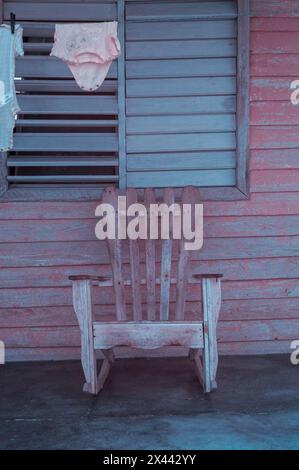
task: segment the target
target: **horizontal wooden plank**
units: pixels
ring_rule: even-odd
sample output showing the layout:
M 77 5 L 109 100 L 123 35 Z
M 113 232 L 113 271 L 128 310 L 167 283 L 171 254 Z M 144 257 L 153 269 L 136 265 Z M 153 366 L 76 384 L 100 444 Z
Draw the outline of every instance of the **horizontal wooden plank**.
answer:
M 0 244 L 0 263 L 2 267 L 43 266 L 51 266 L 98 265 L 102 263 L 108 263 L 108 258 L 106 253 L 101 247 L 101 242 L 97 241 L 91 241 L 85 242 L 81 241 L 79 242 L 60 242 L 27 244 L 20 243 Z M 286 237 L 268 237 L 242 238 L 228 238 L 206 239 L 203 247 L 198 253 L 194 253 L 194 259 L 203 260 L 247 259 L 262 258 L 288 257 L 299 256 L 299 237 L 295 236 L 290 236 Z
M 139 188 L 140 187 L 151 187 L 162 188 L 166 186 L 173 187 L 182 187 L 190 185 L 199 186 L 211 186 L 215 187 L 220 186 L 231 186 L 235 185 L 236 179 L 235 170 L 228 169 L 224 170 L 219 170 L 176 171 L 154 172 L 150 171 L 146 172 L 128 172 L 127 177 L 128 186 Z
M 101 152 L 105 151 L 110 152 L 117 151 L 118 145 L 117 134 L 93 133 L 24 133 L 15 133 L 13 151 L 39 152 L 37 151 L 45 152 L 56 151 L 54 152 L 67 151 L 72 152 L 85 151 L 88 149 L 89 152 L 93 151 L 97 151 Z
M 286 101 L 264 101 L 252 103 L 251 108 L 251 124 L 256 126 L 273 125 L 290 125 L 299 126 L 299 115 L 298 108 L 292 104 L 290 100 Z
M 246 278 L 234 280 L 226 280 L 225 275 L 222 282 L 222 298 L 223 302 L 236 302 L 234 312 L 237 311 L 238 301 L 268 301 L 269 306 L 277 300 L 287 300 L 292 299 L 296 302 L 298 302 L 299 285 L 296 279 L 257 279 L 251 280 Z M 42 305 L 51 306 L 51 297 L 53 298 L 54 288 L 47 288 L 40 288 L 12 289 L 8 292 L 4 290 L 3 293 L 7 293 L 7 305 L 13 307 Z M 94 286 L 93 291 L 96 310 L 100 313 L 101 306 L 105 306 L 104 311 L 100 314 L 115 315 L 115 305 L 113 287 L 100 287 Z M 188 312 L 195 314 L 195 318 L 200 318 L 201 306 L 200 308 L 201 294 L 200 284 L 188 283 L 186 290 L 186 298 L 188 301 Z M 68 283 L 68 288 L 58 287 L 55 305 L 70 305 L 70 287 Z M 170 289 L 171 308 L 173 315 L 175 311 L 176 293 L 176 285 L 172 283 Z M 127 305 L 132 307 L 132 297 L 129 289 L 126 289 L 125 297 Z M 146 306 L 146 284 L 141 287 L 141 295 L 143 304 Z M 192 261 L 191 272 L 207 272 L 202 269 L 196 268 L 196 263 Z M 210 263 L 208 270 L 210 271 L 217 263 Z M 125 265 L 125 271 L 129 273 L 129 266 Z M 282 311 L 277 314 L 278 318 L 282 318 Z M 268 318 L 277 318 L 270 314 Z M 275 306 L 273 312 L 278 312 Z M 290 318 L 294 318 L 293 312 Z M 287 319 L 287 313 L 283 313 Z M 238 318 L 239 312 L 234 319 Z M 223 272 L 221 266 L 219 271 Z M 108 306 L 113 308 L 109 310 Z M 191 276 L 189 281 L 192 282 Z
M 189 185 L 218 188 L 216 187 L 232 187 L 236 185 L 236 174 L 235 170 L 229 169 L 222 169 L 218 170 L 207 170 L 187 171 L 181 174 L 177 171 L 172 172 L 170 171 L 166 172 L 162 175 L 157 172 L 128 172 L 128 185 L 137 188 L 141 187 L 144 188 L 154 186 L 150 182 L 154 177 L 155 181 L 155 188 L 164 188 L 166 184 L 170 187 L 183 187 Z M 70 175 L 33 175 L 11 175 L 7 176 L 8 183 L 38 183 L 42 184 L 53 183 L 84 183 L 88 184 L 93 183 L 101 183 L 105 184 L 118 182 L 119 178 L 118 175 L 112 174 L 94 175 L 96 174 L 80 175 L 76 174 Z
M 254 150 L 251 152 L 250 165 L 250 170 L 270 170 L 299 169 L 298 149 L 284 149 L 274 150 L 270 150 Z
M 7 166 L 10 167 L 74 167 L 103 167 L 118 166 L 119 164 L 118 158 L 108 157 L 76 157 L 72 156 L 68 157 L 59 157 L 55 156 L 43 157 L 39 157 L 35 156 L 31 157 L 24 156 L 20 157 L 13 157 L 9 156 L 7 160 Z
M 60 290 L 56 289 L 67 287 L 67 302 L 63 301 L 59 305 L 67 305 L 72 298 L 68 296 L 71 291 L 71 284 L 69 280 L 70 275 L 90 274 L 97 275 L 102 274 L 108 276 L 110 268 L 107 261 L 106 265 L 88 266 L 69 266 L 51 267 L 42 265 L 31 268 L 26 268 L 21 266 L 13 268 L 7 268 L 8 275 L 5 279 L 0 270 L 0 278 L 2 281 L 1 287 L 11 289 L 9 294 L 17 296 L 18 289 L 25 287 L 24 293 L 30 287 L 42 287 L 41 293 L 46 287 L 55 287 L 58 295 L 60 299 L 66 298 L 65 291 L 62 296 L 59 296 Z M 35 295 L 33 295 L 31 301 L 31 307 L 32 305 L 32 299 L 39 297 L 37 290 Z M 18 302 L 19 306 L 22 301 L 16 297 L 14 302 Z M 26 270 L 27 272 L 27 279 L 26 276 Z
M 299 331 L 299 320 L 264 320 L 254 321 L 244 322 L 219 322 L 217 335 L 219 342 L 261 341 L 286 340 L 290 341 L 298 337 Z M 15 347 L 70 347 L 79 346 L 80 342 L 79 327 L 56 327 L 18 328 L 11 329 L 9 328 L 1 328 L 0 333 L 2 338 L 8 348 Z
M 295 78 L 299 76 L 299 54 L 251 54 L 251 75 L 257 77 L 285 77 L 294 76 Z
M 299 170 L 291 170 L 267 170 L 251 171 L 251 188 L 252 192 L 273 192 L 290 191 L 299 192 Z
M 118 176 L 113 174 L 107 175 L 96 175 L 92 174 L 84 175 L 64 175 L 39 175 L 34 174 L 30 175 L 9 175 L 6 180 L 10 183 L 34 183 L 32 184 L 41 183 L 87 183 L 113 183 L 118 182 Z
M 109 127 L 109 128 L 118 126 L 118 120 L 108 119 L 86 119 L 82 120 L 74 119 L 41 119 L 41 115 L 36 119 L 16 119 L 16 128 L 21 127 L 46 128 L 63 128 L 67 127 L 78 128 L 105 128 Z
M 131 154 L 127 155 L 127 167 L 128 171 L 133 171 L 166 170 L 174 170 L 219 169 L 236 168 L 236 152 L 222 152 L 190 152 L 158 154 Z
M 228 322 L 219 322 L 217 336 L 219 341 L 229 342 L 238 341 L 242 341 L 289 340 L 291 341 L 297 338 L 299 333 L 299 319 L 288 320 L 282 319 L 284 320 L 266 320 L 252 321 L 244 322 L 246 321 Z
M 212 133 L 202 133 L 166 134 L 160 135 L 156 134 L 150 135 L 128 135 L 126 141 L 128 153 L 159 152 L 177 152 L 207 150 L 234 150 L 236 147 L 236 140 L 235 133 L 231 132 L 222 133 L 220 132 L 216 134 Z
M 266 78 L 262 77 L 262 78 L 253 77 L 251 81 L 251 100 L 254 101 L 290 101 L 291 91 L 291 84 L 294 80 L 294 77 L 278 77 L 272 78 L 270 77 Z
M 297 318 L 296 311 L 298 307 L 298 284 L 295 279 L 281 279 L 277 280 L 241 281 L 223 281 L 223 289 L 221 315 L 222 319 L 267 318 Z M 72 306 L 72 294 L 71 285 L 67 287 L 34 287 L 1 289 L 0 293 L 3 298 L 2 308 L 0 310 L 0 318 L 6 321 L 10 309 L 35 309 L 47 307 L 58 308 L 58 312 L 63 312 L 66 307 L 71 308 L 72 317 L 67 316 L 67 324 L 77 325 L 76 319 Z M 115 320 L 115 299 L 112 287 L 100 287 L 93 286 L 94 307 L 97 318 Z M 188 319 L 202 319 L 200 303 L 201 299 L 200 285 L 189 284 L 186 293 Z M 171 303 L 170 308 L 171 318 L 174 318 L 176 297 L 176 289 L 174 284 L 170 290 Z M 133 314 L 131 291 L 126 289 L 125 295 L 128 313 Z M 141 289 L 143 310 L 146 311 L 146 287 Z M 282 306 L 283 304 L 292 306 L 290 310 L 286 309 L 279 310 L 278 305 Z M 34 326 L 40 326 L 39 322 Z M 12 322 L 17 321 L 12 318 Z M 242 309 L 245 304 L 246 308 Z
M 53 39 L 55 31 L 55 22 L 45 21 L 40 20 L 37 22 L 31 21 L 27 21 L 23 20 L 21 24 L 22 24 L 23 30 L 23 37 L 26 38 L 44 38 Z
M 19 104 L 23 114 L 53 114 L 57 115 L 62 114 L 67 114 L 76 115 L 80 114 L 94 115 L 117 114 L 118 110 L 117 101 L 116 97 L 112 96 L 76 96 L 42 95 L 20 95 L 19 100 Z
M 25 308 L 0 309 L 0 327 L 8 327 L 12 328 L 17 327 L 52 326 L 75 326 L 77 323 L 74 311 L 72 306 L 60 306 L 58 309 L 56 305 L 51 307 Z
M 284 319 L 288 319 L 297 318 L 299 302 L 298 298 L 278 298 L 272 301 L 267 299 L 222 300 L 221 309 L 221 321 L 251 320 L 282 319 L 282 311 Z M 42 307 L 4 308 L 0 310 L 0 328 L 32 327 L 67 326 L 77 326 L 77 319 L 72 305 L 52 305 L 53 306 Z M 93 312 L 95 321 L 113 321 L 115 318 L 115 309 L 113 305 L 103 305 L 94 305 Z M 200 310 L 197 302 L 187 302 L 186 307 L 187 315 L 187 319 L 192 316 L 194 322 L 199 316 L 194 316 L 194 309 Z M 67 300 L 70 300 L 69 295 L 66 296 Z M 58 290 L 59 298 L 61 298 L 60 292 Z M 63 297 L 62 302 L 66 302 Z
M 289 318 L 290 319 L 298 319 L 299 298 L 276 298 L 274 299 L 264 299 L 226 300 L 223 301 L 221 307 L 221 319 L 226 321 L 229 320 L 247 320 L 276 319 L 280 320 Z
M 277 125 L 275 126 L 253 126 L 251 129 L 251 149 L 286 149 L 299 148 L 299 126 L 289 126 Z
M 236 57 L 236 39 L 213 39 L 203 40 L 205 39 L 193 40 L 189 40 L 164 40 L 160 42 L 158 49 L 156 46 L 156 41 L 140 41 L 128 42 L 126 45 L 126 56 L 127 60 L 146 59 L 178 59 L 189 58 Z
M 103 190 L 105 186 L 104 184 L 98 185 L 97 184 L 91 185 L 90 184 L 86 185 L 68 184 L 69 185 L 61 184 L 52 185 L 44 184 L 35 185 L 37 184 L 24 184 L 20 186 L 11 186 L 7 192 L 2 196 L 3 202 L 20 202 L 29 201 L 33 202 L 42 201 L 50 201 L 54 202 L 61 201 L 75 201 L 79 202 L 88 201 L 92 201 L 102 196 Z M 234 191 L 230 190 L 228 197 L 235 197 Z
M 258 0 L 251 0 L 251 16 L 270 17 L 292 17 L 299 16 L 299 7 L 296 0 L 262 0 L 264 1 Z
M 35 328 L 15 328 L 12 330 L 9 328 L 0 329 L 0 333 L 7 347 L 50 347 L 79 346 L 80 344 L 80 336 L 78 327 L 39 327 Z
M 168 346 L 181 346 L 199 348 L 203 348 L 203 328 L 202 323 L 188 323 L 178 322 L 169 324 L 169 322 L 128 322 L 124 323 L 93 323 L 94 341 L 94 347 L 98 349 L 107 349 L 119 346 L 127 346 L 139 348 L 152 349 Z
M 164 116 L 143 116 L 133 117 L 129 116 L 126 121 L 126 130 L 128 135 L 135 134 L 153 134 L 195 132 L 221 132 L 236 131 L 236 119 L 235 114 L 228 114 L 214 115 L 204 114 L 206 115 L 188 115 Z
M 37 266 L 74 265 L 81 264 L 85 265 L 90 263 L 93 264 L 100 264 L 104 261 L 109 262 L 106 253 L 101 252 L 100 243 L 99 241 L 96 242 L 79 242 L 71 243 L 69 242 L 61 244 L 56 242 L 47 246 L 43 243 L 31 245 L 19 244 L 0 245 L 0 253 L 2 252 L 2 261 L 0 256 L 0 261 L 3 267 L 16 266 Z M 63 259 L 59 260 L 62 253 L 64 253 Z M 84 258 L 86 262 L 82 262 Z
M 204 114 L 219 113 L 223 114 L 228 113 L 234 113 L 236 109 L 236 100 L 235 96 L 228 95 L 230 96 L 210 96 L 188 97 L 148 98 L 128 98 L 126 110 L 127 116 L 144 116 L 169 115 Z
M 62 184 L 51 185 L 45 184 L 41 184 L 37 185 L 31 183 L 12 186 L 9 189 L 2 197 L 2 202 L 33 202 L 42 201 L 74 202 L 93 201 L 102 196 L 105 185 L 90 184 L 82 185 L 70 184 L 66 185 Z M 202 201 L 241 201 L 247 199 L 246 195 L 239 190 L 236 186 L 229 186 L 225 187 L 207 187 L 201 188 Z M 174 193 L 180 193 L 181 189 L 177 188 Z M 157 191 L 162 194 L 162 190 L 160 189 Z M 139 187 L 138 192 L 142 191 Z
M 298 36 L 298 32 L 293 32 L 289 31 L 287 32 L 279 31 L 279 34 L 277 31 L 269 32 L 261 31 L 263 32 L 253 32 L 251 35 L 251 50 L 256 54 L 299 54 Z
M 53 43 L 37 42 L 31 43 L 24 43 L 24 51 L 26 55 L 35 54 L 50 54 L 51 51 L 53 46 Z
M 288 192 L 274 193 L 251 194 L 250 200 L 236 201 L 233 204 L 229 201 L 209 201 L 204 203 L 204 212 L 205 216 L 231 216 L 276 215 L 299 214 L 298 197 L 296 193 Z M 7 202 L 0 204 L 0 220 L 33 220 L 72 219 L 89 219 L 94 217 L 95 208 L 100 203 L 100 195 L 97 200 L 84 202 L 66 201 L 57 204 L 54 202 L 45 201 L 39 202 Z M 287 157 L 289 150 L 285 151 L 277 150 L 263 150 L 261 151 L 252 151 L 252 161 L 256 161 L 255 165 L 262 165 L 263 155 L 265 160 L 275 162 L 275 159 L 279 159 L 282 153 L 282 159 Z M 292 150 L 295 159 L 297 154 L 296 150 Z M 195 157 L 191 152 L 190 159 Z M 208 153 L 211 158 L 213 153 Z M 165 154 L 166 159 L 170 154 Z M 136 157 L 131 154 L 130 158 Z M 186 159 L 186 164 L 190 161 Z M 222 153 L 223 157 L 227 154 Z
M 234 215 L 276 215 L 299 214 L 299 206 L 296 204 L 297 198 L 296 192 L 264 192 L 260 194 L 251 193 L 250 200 L 244 201 L 235 201 L 233 203 L 226 201 L 206 202 L 204 208 L 205 215 L 225 216 Z
M 35 308 L 54 307 L 63 311 L 65 306 L 70 307 L 75 316 L 72 306 L 72 291 L 70 285 L 69 288 L 63 288 L 59 287 L 53 288 L 30 288 L 22 289 L 2 290 L 3 297 L 4 301 L 3 306 L 4 310 L 0 310 L 0 316 L 3 311 L 6 317 L 5 311 L 9 308 L 18 308 L 16 309 L 25 308 Z M 77 325 L 76 319 L 73 318 L 71 325 Z M 19 299 L 16 297 L 19 292 Z M 35 325 L 39 327 L 39 324 Z
M 15 85 L 17 91 L 34 93 L 41 92 L 45 94 L 50 93 L 60 93 L 64 92 L 71 93 L 76 93 L 80 92 L 80 89 L 75 81 L 76 80 L 66 80 L 44 79 L 40 80 L 28 79 L 21 80 L 15 80 Z M 99 89 L 93 91 L 93 95 L 96 94 L 111 93 L 117 91 L 117 80 L 112 80 L 106 79 L 103 83 Z
M 75 2 L 69 3 L 66 7 L 63 3 L 55 2 L 48 3 L 44 2 L 26 2 L 26 4 L 21 2 L 4 2 L 4 18 L 8 21 L 11 10 L 15 13 L 18 20 L 33 21 L 81 21 L 108 21 L 117 19 L 116 4 L 111 2 L 100 2 L 96 5 L 93 3 L 84 2 L 83 4 Z
M 297 215 L 289 216 L 269 216 L 236 217 L 206 217 L 204 220 L 204 238 L 223 237 L 230 237 L 234 236 L 238 237 L 243 236 L 276 236 L 299 235 L 299 219 Z
M 94 230 L 97 219 L 93 218 L 84 220 L 84 224 L 80 219 L 62 220 L 49 220 L 31 221 L 19 220 L 11 221 L 8 225 L 6 221 L 0 221 L 1 243 L 11 242 L 14 233 L 13 242 L 32 242 L 96 240 Z M 226 216 L 222 217 L 205 217 L 204 222 L 204 238 L 238 237 L 272 236 L 280 236 L 299 235 L 299 219 L 297 215 L 287 215 L 283 216 L 258 216 L 230 217 Z
M 270 260 L 267 258 L 247 259 L 245 265 L 244 260 L 235 259 L 209 260 L 192 261 L 191 266 L 193 272 L 206 273 L 220 272 L 224 273 L 223 292 L 225 299 L 270 298 L 299 297 L 299 287 L 298 283 L 299 271 L 299 257 L 277 257 Z M 0 294 L 9 307 L 24 305 L 24 295 L 28 297 L 27 306 L 32 306 L 32 301 L 36 299 L 38 305 L 44 305 L 38 300 L 40 296 L 37 291 L 30 291 L 27 289 L 42 287 L 41 293 L 46 296 L 46 288 L 54 288 L 59 299 L 59 305 L 68 305 L 70 301 L 70 283 L 68 277 L 72 275 L 88 274 L 93 275 L 109 275 L 110 268 L 108 264 L 95 265 L 47 266 L 44 262 L 43 266 L 27 267 L 8 267 L 0 272 L 1 288 L 10 290 Z M 105 303 L 105 290 L 101 291 L 98 303 Z M 67 290 L 60 296 L 57 288 L 61 289 L 67 286 Z M 109 290 L 109 302 L 111 303 L 112 298 Z M 25 288 L 22 294 L 20 288 Z
M 56 78 L 74 78 L 70 70 L 66 64 L 61 60 L 57 58 L 53 57 L 39 56 L 24 56 L 16 58 L 16 71 L 15 76 L 25 78 L 25 77 L 32 78 L 39 78 L 43 79 Z M 107 78 L 111 78 L 116 79 L 117 77 L 117 63 L 118 62 L 114 61 L 111 66 L 108 73 Z M 78 86 L 78 91 L 82 90 Z
M 74 326 L 78 325 L 76 316 L 74 311 L 73 306 L 64 306 L 60 305 L 59 307 L 55 306 L 50 307 L 24 308 L 0 309 L 0 327 L 9 327 L 13 328 L 18 327 L 27 327 L 50 326 Z M 96 316 L 97 320 L 108 321 L 103 313 L 103 308 L 96 306 Z
M 127 78 L 150 78 L 167 77 L 171 78 L 178 77 L 196 77 L 219 76 L 236 76 L 236 59 L 232 58 L 203 58 L 201 59 L 179 59 L 157 60 L 135 60 L 127 61 L 126 68 Z
M 222 355 L 258 355 L 281 354 L 290 354 L 290 340 L 276 340 L 274 341 L 269 341 L 231 342 L 219 343 L 219 353 Z
M 162 3 L 144 3 L 140 4 L 132 3 L 133 4 L 128 3 L 126 7 L 126 17 L 128 21 L 133 20 L 143 21 L 154 20 L 174 20 L 204 18 L 227 18 L 236 17 L 237 13 L 236 3 L 232 1 L 216 1 L 214 2 L 202 2 L 198 3 L 184 2 L 168 4 Z
M 236 93 L 236 77 L 207 77 L 185 78 L 181 78 L 129 79 L 126 82 L 127 98 L 138 97 L 191 96 L 222 95 L 232 95 Z
M 282 17 L 279 16 L 275 17 L 256 17 L 251 19 L 251 31 L 263 31 L 278 32 L 276 33 L 283 32 L 289 32 L 293 31 L 297 32 L 299 28 L 299 18 L 295 16 L 293 17 Z
M 236 20 L 213 20 L 200 21 L 175 21 L 173 24 L 168 21 L 146 22 L 127 22 L 126 27 L 126 37 L 127 41 L 157 40 L 162 40 L 197 39 L 229 39 L 237 37 L 237 27 Z

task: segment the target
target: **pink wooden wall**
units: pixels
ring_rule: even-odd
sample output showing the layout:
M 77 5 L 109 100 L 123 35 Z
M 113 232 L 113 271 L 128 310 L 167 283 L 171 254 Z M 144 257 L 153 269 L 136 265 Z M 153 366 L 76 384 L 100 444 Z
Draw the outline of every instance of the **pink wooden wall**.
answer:
M 250 200 L 237 202 L 207 202 L 204 207 L 205 215 L 205 244 L 193 266 L 200 266 L 201 272 L 223 272 L 225 277 L 219 334 L 220 348 L 223 353 L 238 354 L 289 352 L 291 339 L 299 339 L 299 108 L 290 104 L 290 83 L 299 77 L 299 6 L 297 0 L 251 0 L 251 117 Z M 93 237 L 95 221 L 93 217 L 96 202 L 66 203 L 47 202 L 41 203 L 0 203 L 0 259 L 2 268 L 0 272 L 0 339 L 5 341 L 8 348 L 7 357 L 11 360 L 78 358 L 79 335 L 75 316 L 71 306 L 71 289 L 66 277 L 77 272 L 91 273 L 108 272 L 106 249 Z M 96 308 L 103 316 L 112 312 L 111 290 L 96 292 Z M 189 291 L 190 310 L 197 309 L 196 292 Z

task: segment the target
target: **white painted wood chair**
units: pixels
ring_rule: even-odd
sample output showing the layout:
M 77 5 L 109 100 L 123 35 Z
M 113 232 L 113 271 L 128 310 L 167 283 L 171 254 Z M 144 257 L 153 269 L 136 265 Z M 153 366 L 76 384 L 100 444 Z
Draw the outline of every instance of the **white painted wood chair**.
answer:
M 177 276 L 172 278 L 172 260 L 176 257 L 172 254 L 174 241 L 170 239 L 160 241 L 150 240 L 129 240 L 129 253 L 125 260 L 124 244 L 125 240 L 107 240 L 112 269 L 112 278 L 92 276 L 70 276 L 73 286 L 73 303 L 80 327 L 81 337 L 81 359 L 86 381 L 83 390 L 96 395 L 103 387 L 114 359 L 113 347 L 128 346 L 133 348 L 152 349 L 168 346 L 183 346 L 188 348 L 190 359 L 194 361 L 196 373 L 206 393 L 216 389 L 216 376 L 218 360 L 216 330 L 221 301 L 221 274 L 193 274 L 189 280 L 189 263 L 192 252 L 184 250 L 184 240 L 179 240 L 179 250 L 176 260 Z M 93 316 L 92 295 L 92 284 L 114 287 L 115 299 L 116 321 L 106 322 L 95 321 Z M 197 321 L 185 321 L 186 288 L 189 282 L 201 285 L 201 301 L 202 319 Z M 102 201 L 111 204 L 117 212 L 118 196 L 122 194 L 117 188 L 112 187 L 105 190 Z M 191 186 L 183 190 L 182 203 L 200 203 L 199 191 Z M 156 201 L 154 189 L 146 189 L 144 193 L 144 204 L 147 208 Z M 165 188 L 163 201 L 170 206 L 174 201 L 174 189 Z M 137 192 L 133 189 L 128 189 L 126 193 L 128 206 L 137 201 Z M 104 358 L 99 374 L 97 370 L 96 350 L 101 350 Z M 132 306 L 125 302 L 125 288 L 132 292 Z M 175 304 L 170 302 L 170 290 L 175 288 L 176 294 Z M 156 260 L 158 242 L 161 246 L 161 263 Z M 130 276 L 124 276 L 129 262 L 130 266 Z M 140 250 L 141 241 L 145 244 L 145 253 Z M 142 289 L 146 291 L 146 302 L 142 297 Z M 160 287 L 159 301 L 157 297 L 157 287 Z M 156 276 L 157 269 L 160 265 L 160 276 Z M 142 277 L 142 269 L 146 270 Z

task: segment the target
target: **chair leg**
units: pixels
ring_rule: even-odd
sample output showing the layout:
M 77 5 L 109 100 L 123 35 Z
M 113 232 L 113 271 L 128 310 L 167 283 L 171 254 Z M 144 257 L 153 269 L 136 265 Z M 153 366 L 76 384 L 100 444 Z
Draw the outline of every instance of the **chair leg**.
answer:
M 93 342 L 92 315 L 91 284 L 89 280 L 79 280 L 77 281 L 73 281 L 73 304 L 80 328 L 81 336 L 81 360 L 86 382 L 82 390 L 93 394 L 97 394 L 97 368 L 96 357 Z
M 88 362 L 86 359 L 81 356 L 81 360 L 84 373 L 86 382 L 85 383 L 83 387 L 83 391 L 89 393 L 96 395 L 98 393 L 97 388 L 97 364 L 95 354 L 93 354 L 93 356 Z
M 97 393 L 98 393 L 102 390 L 107 379 L 111 368 L 111 362 L 105 357 L 102 364 L 97 380 Z
M 104 357 L 97 380 L 97 393 L 98 393 L 102 390 L 107 379 L 112 365 L 115 360 L 114 352 L 113 349 L 101 349 L 101 351 L 104 356 Z
M 202 361 L 200 353 L 200 350 L 198 349 L 191 348 L 189 351 L 189 359 L 194 362 L 196 375 L 200 383 L 204 390 L 205 390 L 205 383 L 203 369 Z
M 203 361 L 205 385 L 205 393 L 208 393 L 217 388 L 216 376 L 218 365 L 218 360 L 217 337 L 216 332 L 220 309 L 221 303 L 221 283 L 220 279 L 212 278 L 204 278 L 202 281 L 202 298 L 203 306 L 204 328 L 204 344 Z
M 205 344 L 203 352 L 203 373 L 204 381 L 203 383 L 204 393 L 210 393 L 212 389 L 211 385 L 210 372 L 210 357 L 208 341 L 205 341 L 206 344 Z

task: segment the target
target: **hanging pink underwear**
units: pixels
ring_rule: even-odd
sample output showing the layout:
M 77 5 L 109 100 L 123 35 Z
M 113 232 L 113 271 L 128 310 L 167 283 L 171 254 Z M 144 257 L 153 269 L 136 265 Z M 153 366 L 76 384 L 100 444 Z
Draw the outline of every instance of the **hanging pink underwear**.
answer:
M 72 73 L 78 85 L 85 91 L 93 91 L 100 87 L 107 75 L 112 61 L 120 56 L 120 44 L 117 35 L 117 22 L 92 23 L 64 24 L 56 24 L 55 29 L 54 44 L 50 55 L 55 56 L 66 62 Z

